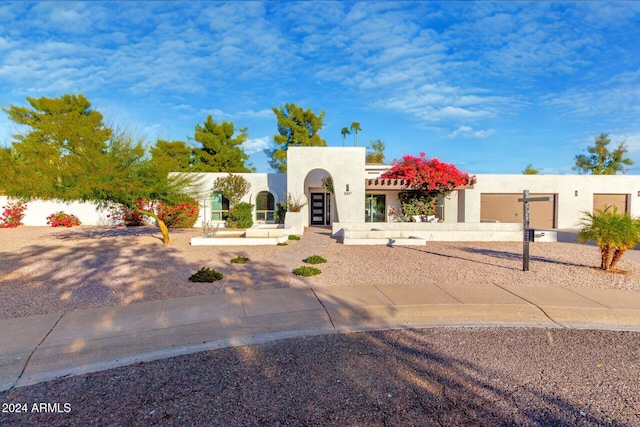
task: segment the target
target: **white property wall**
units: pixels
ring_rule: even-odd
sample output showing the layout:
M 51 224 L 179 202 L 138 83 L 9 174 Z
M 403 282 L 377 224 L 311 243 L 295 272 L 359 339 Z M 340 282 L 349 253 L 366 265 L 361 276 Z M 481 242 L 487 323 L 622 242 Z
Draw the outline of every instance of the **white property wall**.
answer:
M 109 211 L 99 209 L 95 203 L 87 202 L 70 202 L 54 201 L 32 200 L 27 203 L 27 208 L 22 223 L 28 226 L 48 226 L 46 218 L 52 214 L 60 211 L 77 216 L 83 225 L 89 225 L 100 226 L 113 225 L 112 220 L 108 217 Z M 10 199 L 4 196 L 0 196 L 0 210 L 9 203 L 15 201 L 15 199 Z
M 475 176 L 477 180 L 473 189 L 459 191 L 458 198 L 462 202 L 458 204 L 458 220 L 462 222 L 480 223 L 481 193 L 521 193 L 526 189 L 533 193 L 551 193 L 557 195 L 556 206 L 556 220 L 557 228 L 578 228 L 583 211 L 593 211 L 593 194 L 627 194 L 629 202 L 629 213 L 633 216 L 640 216 L 640 176 L 632 175 L 597 176 L 593 175 L 508 175 L 483 174 Z

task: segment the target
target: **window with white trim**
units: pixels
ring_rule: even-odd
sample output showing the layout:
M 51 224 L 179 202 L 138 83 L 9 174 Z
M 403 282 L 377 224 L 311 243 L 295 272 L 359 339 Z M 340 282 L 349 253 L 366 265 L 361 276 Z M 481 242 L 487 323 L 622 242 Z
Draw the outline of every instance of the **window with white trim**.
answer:
M 256 197 L 256 220 L 263 222 L 273 222 L 275 218 L 275 199 L 273 195 L 268 191 L 261 191 Z
M 227 219 L 229 212 L 230 203 L 228 199 L 222 195 L 222 193 L 217 192 L 213 193 L 211 201 L 211 221 L 222 221 Z

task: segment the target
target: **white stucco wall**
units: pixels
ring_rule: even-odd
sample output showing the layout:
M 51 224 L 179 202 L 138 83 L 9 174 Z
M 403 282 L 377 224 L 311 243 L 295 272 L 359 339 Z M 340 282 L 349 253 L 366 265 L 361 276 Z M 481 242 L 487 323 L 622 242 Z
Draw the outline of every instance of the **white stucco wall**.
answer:
M 71 202 L 53 201 L 33 200 L 28 202 L 24 217 L 22 223 L 28 226 L 47 226 L 47 217 L 54 213 L 61 211 L 66 213 L 75 215 L 83 225 L 94 225 L 98 226 L 113 225 L 113 221 L 108 217 L 109 211 L 98 209 L 96 203 L 86 202 Z M 0 210 L 10 202 L 16 201 L 0 195 Z
M 462 198 L 462 203 L 458 204 L 458 217 L 460 221 L 476 223 L 480 221 L 481 193 L 521 193 L 526 189 L 533 193 L 551 193 L 557 195 L 557 228 L 577 228 L 583 211 L 593 211 L 593 194 L 629 194 L 629 213 L 633 216 L 640 216 L 640 176 L 632 175 L 599 176 L 589 175 L 508 175 L 482 174 L 477 176 L 477 181 L 473 189 L 460 192 L 457 197 Z
M 233 175 L 238 175 L 246 179 L 251 186 L 249 192 L 242 198 L 242 202 L 247 202 L 255 206 L 256 196 L 262 191 L 269 191 L 274 195 L 275 203 L 276 204 L 286 199 L 286 175 L 274 173 L 239 173 Z M 198 219 L 195 226 L 202 226 L 204 220 L 210 221 L 211 198 L 214 183 L 217 178 L 228 176 L 228 173 L 197 173 L 200 177 L 199 183 L 202 189 L 199 199 L 200 211 Z
M 309 172 L 316 170 L 326 171 L 333 178 L 334 192 L 334 204 L 333 221 L 350 222 L 364 222 L 363 210 L 365 201 L 365 147 L 290 147 L 288 151 L 287 170 L 287 191 L 294 197 L 304 195 L 308 199 L 308 189 L 304 186 Z M 305 225 L 309 225 L 309 208 L 308 203 L 303 210 L 305 218 Z

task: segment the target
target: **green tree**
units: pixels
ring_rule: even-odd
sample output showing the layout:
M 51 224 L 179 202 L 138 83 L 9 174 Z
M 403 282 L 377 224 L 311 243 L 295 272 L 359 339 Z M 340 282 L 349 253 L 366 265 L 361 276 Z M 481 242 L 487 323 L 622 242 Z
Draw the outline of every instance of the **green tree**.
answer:
M 623 140 L 615 150 L 611 151 L 606 147 L 612 142 L 607 134 L 602 133 L 596 137 L 594 146 L 587 148 L 589 155 L 581 154 L 575 156 L 575 165 L 572 169 L 577 170 L 581 174 L 608 175 L 614 175 L 619 172 L 626 173 L 625 165 L 630 166 L 635 163 L 630 159 L 623 156 L 629 151 Z
M 201 144 L 203 148 L 194 148 L 194 164 L 191 170 L 201 172 L 252 172 L 244 163 L 248 160 L 248 156 L 243 150 L 242 145 L 247 139 L 248 135 L 245 128 L 239 129 L 240 133 L 236 135 L 234 124 L 231 122 L 222 121 L 219 125 L 213 120 L 211 114 L 202 125 L 197 125 L 195 128 L 194 140 Z
M 264 150 L 265 154 L 270 157 L 269 163 L 272 168 L 279 172 L 286 172 L 287 166 L 287 149 L 291 146 L 326 146 L 326 141 L 319 136 L 318 132 L 322 128 L 325 112 L 323 111 L 318 115 L 314 114 L 310 109 L 305 110 L 293 103 L 277 108 L 272 108 L 276 116 L 278 125 L 278 134 L 274 135 L 274 148 Z
M 354 135 L 354 146 L 357 146 L 357 133 L 362 130 L 359 122 L 352 122 L 351 125 L 350 129 L 353 131 Z
M 227 220 L 231 227 L 236 228 L 247 228 L 253 226 L 253 205 L 245 202 L 241 202 L 241 199 L 250 191 L 251 185 L 245 178 L 239 175 L 229 174 L 228 176 L 215 179 L 213 187 L 214 191 L 222 193 L 229 201 L 231 206 Z
M 32 108 L 11 106 L 2 110 L 8 114 L 10 120 L 31 130 L 24 135 L 14 135 L 15 140 L 12 146 L 14 157 L 13 166 L 5 177 L 2 187 L 9 193 L 27 197 L 54 198 L 61 194 L 73 196 L 72 192 L 85 188 L 84 184 L 99 172 L 101 166 L 96 160 L 104 150 L 113 132 L 104 125 L 102 114 L 90 108 L 91 104 L 83 95 L 65 95 L 61 98 L 26 98 Z M 86 172 L 87 176 L 83 176 L 79 172 Z
M 185 172 L 190 171 L 194 162 L 194 155 L 193 148 L 188 146 L 184 141 L 170 141 L 158 139 L 155 146 L 150 148 L 150 152 L 153 161 L 157 167 L 161 168 L 167 172 Z
M 249 191 L 252 185 L 242 176 L 229 173 L 228 176 L 217 178 L 214 182 L 213 191 L 222 193 L 223 196 L 227 198 L 232 205 L 238 204 L 241 200 Z
M 522 172 L 522 174 L 529 175 L 535 175 L 539 174 L 539 169 L 533 167 L 533 166 L 530 162 Z
M 345 146 L 346 136 L 347 135 L 351 133 L 348 127 L 343 127 L 341 131 L 341 132 L 343 139 L 343 147 Z
M 370 147 L 371 151 L 367 151 L 366 156 L 366 164 L 384 164 L 385 160 L 384 149 L 385 151 L 385 143 L 379 139 L 370 142 Z
M 632 218 L 629 214 L 618 214 L 616 206 L 606 206 L 605 208 L 597 210 L 595 213 L 583 212 L 584 216 L 581 224 L 583 227 L 579 234 L 579 239 L 584 243 L 589 241 L 593 241 L 599 246 L 601 253 L 601 264 L 600 268 L 604 270 L 612 270 L 621 258 L 625 251 L 633 248 L 640 243 L 640 220 Z
M 135 141 L 131 134 L 123 130 L 107 127 L 98 111 L 91 109 L 91 103 L 82 95 L 65 95 L 60 98 L 26 98 L 32 108 L 11 106 L 3 109 L 15 123 L 25 126 L 26 133 L 14 136 L 9 172 L 0 175 L 0 186 L 9 196 L 30 199 L 34 198 L 47 199 L 91 201 L 104 205 L 117 204 L 154 218 L 162 231 L 165 244 L 170 242 L 168 229 L 152 210 L 140 210 L 136 203 L 139 199 L 171 203 L 187 199 L 189 191 L 197 191 L 197 184 L 192 177 L 178 174 L 171 178 L 161 175 L 148 157 L 141 141 Z

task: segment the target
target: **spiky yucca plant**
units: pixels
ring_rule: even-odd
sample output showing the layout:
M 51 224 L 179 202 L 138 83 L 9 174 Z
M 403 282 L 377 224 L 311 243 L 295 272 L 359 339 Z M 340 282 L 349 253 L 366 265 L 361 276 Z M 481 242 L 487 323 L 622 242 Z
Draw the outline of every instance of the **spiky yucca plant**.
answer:
M 634 218 L 627 214 L 619 214 L 616 206 L 607 206 L 602 209 L 596 210 L 594 214 L 587 211 L 583 212 L 584 216 L 581 223 L 583 227 L 579 234 L 579 239 L 584 243 L 590 241 L 594 241 L 600 249 L 601 253 L 601 264 L 600 268 L 604 270 L 612 270 L 621 258 L 625 251 L 633 248 L 640 243 L 640 219 Z

